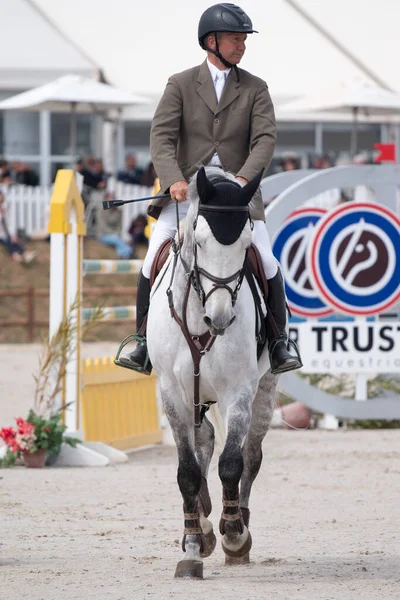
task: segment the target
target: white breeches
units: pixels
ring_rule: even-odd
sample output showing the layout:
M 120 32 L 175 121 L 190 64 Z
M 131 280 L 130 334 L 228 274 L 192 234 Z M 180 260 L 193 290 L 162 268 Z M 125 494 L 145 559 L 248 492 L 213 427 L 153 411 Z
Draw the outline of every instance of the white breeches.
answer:
M 176 219 L 176 209 L 175 202 L 171 202 L 164 207 L 150 237 L 148 251 L 143 263 L 142 272 L 146 278 L 150 278 L 151 267 L 157 251 L 164 241 L 175 236 L 177 228 Z M 265 272 L 267 279 L 270 279 L 276 275 L 278 268 L 277 262 L 272 253 L 271 245 L 268 232 L 265 223 L 260 220 L 255 220 L 252 236 L 252 241 L 260 253 Z M 180 220 L 186 217 L 191 202 L 188 200 L 179 204 L 179 216 Z

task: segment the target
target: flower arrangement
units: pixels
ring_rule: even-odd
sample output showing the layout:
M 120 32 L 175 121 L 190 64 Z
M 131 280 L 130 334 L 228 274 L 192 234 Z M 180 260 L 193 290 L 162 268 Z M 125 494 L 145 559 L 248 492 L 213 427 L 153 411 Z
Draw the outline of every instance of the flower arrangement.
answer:
M 18 458 L 22 458 L 23 462 L 28 466 L 29 458 L 40 454 L 43 460 L 42 467 L 47 459 L 58 454 L 63 442 L 75 447 L 81 440 L 65 435 L 67 427 L 62 421 L 62 414 L 69 406 L 60 406 L 59 398 L 62 390 L 62 384 L 67 370 L 67 366 L 75 351 L 78 332 L 83 336 L 91 329 L 96 326 L 103 316 L 103 311 L 102 307 L 96 307 L 90 319 L 84 323 L 81 329 L 76 314 L 80 304 L 77 296 L 56 332 L 48 342 L 44 342 L 37 373 L 34 377 L 35 383 L 34 402 L 26 420 L 20 417 L 16 418 L 17 429 L 10 427 L 0 429 L 0 437 L 5 443 L 8 449 L 5 455 L 0 461 L 0 467 L 9 467 L 14 465 Z
M 62 424 L 60 412 L 47 419 L 30 410 L 26 420 L 20 417 L 16 418 L 16 428 L 10 427 L 0 429 L 0 438 L 4 441 L 7 446 L 7 453 L 1 461 L 0 466 L 7 467 L 13 466 L 18 458 L 22 458 L 25 464 L 28 464 L 27 455 L 37 454 L 42 450 L 43 460 L 43 466 L 46 458 L 57 454 L 60 450 L 62 443 L 66 443 L 75 448 L 80 439 L 65 435 L 66 425 Z

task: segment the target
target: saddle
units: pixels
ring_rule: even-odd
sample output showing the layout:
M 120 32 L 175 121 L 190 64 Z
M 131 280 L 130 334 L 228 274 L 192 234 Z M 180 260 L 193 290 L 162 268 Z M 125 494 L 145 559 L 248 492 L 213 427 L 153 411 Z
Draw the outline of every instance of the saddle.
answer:
M 258 341 L 257 352 L 257 357 L 260 357 L 266 342 L 266 331 L 265 320 L 262 313 L 262 306 L 259 294 L 258 289 L 261 291 L 265 305 L 267 307 L 268 289 L 268 285 L 260 254 L 257 248 L 252 244 L 248 250 L 247 259 L 247 264 L 245 274 L 247 280 L 253 296 L 256 312 L 256 337 Z M 157 277 L 167 260 L 171 249 L 172 239 L 167 239 L 159 248 L 152 264 L 150 276 L 150 285 L 152 288 Z M 258 287 L 255 284 L 254 280 L 256 280 Z

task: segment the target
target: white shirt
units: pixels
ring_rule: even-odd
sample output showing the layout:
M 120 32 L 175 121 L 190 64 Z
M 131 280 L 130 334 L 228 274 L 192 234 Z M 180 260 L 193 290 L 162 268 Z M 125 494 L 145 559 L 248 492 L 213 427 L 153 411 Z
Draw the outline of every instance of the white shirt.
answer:
M 231 70 L 230 68 L 223 70 L 218 69 L 217 67 L 210 62 L 207 57 L 207 63 L 214 85 L 215 90 L 216 92 L 217 102 L 219 102 L 221 97 L 224 86 L 227 78 Z M 215 166 L 221 166 L 221 163 L 217 153 L 215 153 L 211 159 L 209 164 Z

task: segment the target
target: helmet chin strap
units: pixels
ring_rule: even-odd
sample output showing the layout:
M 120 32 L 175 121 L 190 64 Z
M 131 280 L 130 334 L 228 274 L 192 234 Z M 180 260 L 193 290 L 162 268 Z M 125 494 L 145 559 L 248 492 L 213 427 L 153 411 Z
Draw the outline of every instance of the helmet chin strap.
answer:
M 214 33 L 215 42 L 216 46 L 216 50 L 213 50 L 208 47 L 205 47 L 207 51 L 212 53 L 213 54 L 228 68 L 233 68 L 235 72 L 238 83 L 240 79 L 239 76 L 239 72 L 237 67 L 238 66 L 231 63 L 225 59 L 222 55 L 219 50 L 219 46 L 217 37 L 217 33 Z

